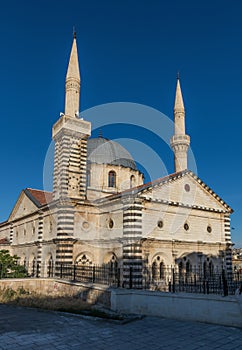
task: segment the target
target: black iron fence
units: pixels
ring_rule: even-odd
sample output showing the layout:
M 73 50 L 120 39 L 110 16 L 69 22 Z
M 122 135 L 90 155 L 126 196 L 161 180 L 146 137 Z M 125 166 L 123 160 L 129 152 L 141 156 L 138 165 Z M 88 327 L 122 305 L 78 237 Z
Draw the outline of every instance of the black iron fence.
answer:
M 114 264 L 98 265 L 77 265 L 55 264 L 51 263 L 46 265 L 35 263 L 25 267 L 28 272 L 28 277 L 60 278 L 65 280 L 93 284 L 91 283 L 102 284 L 116 288 L 136 288 L 177 293 L 181 292 L 190 293 L 195 293 L 229 295 L 233 295 L 236 289 L 242 282 L 242 271 L 228 273 L 224 270 L 218 271 L 206 271 L 196 267 L 192 268 L 188 271 L 179 270 L 179 267 L 164 267 L 163 265 L 161 270 L 153 266 L 147 266 L 140 271 L 139 277 L 132 267 L 123 269 Z M 137 284 L 137 277 L 140 283 Z
M 238 287 L 242 282 L 242 271 L 234 273 L 232 272 L 227 272 L 223 269 L 215 271 L 217 272 L 202 269 L 199 267 L 191 267 L 189 271 L 179 270 L 179 267 L 163 267 L 161 271 L 154 270 L 154 266 L 146 268 L 146 270 L 143 289 L 149 289 L 177 293 L 181 292 L 190 293 L 217 294 L 226 296 L 229 295 L 233 295 Z

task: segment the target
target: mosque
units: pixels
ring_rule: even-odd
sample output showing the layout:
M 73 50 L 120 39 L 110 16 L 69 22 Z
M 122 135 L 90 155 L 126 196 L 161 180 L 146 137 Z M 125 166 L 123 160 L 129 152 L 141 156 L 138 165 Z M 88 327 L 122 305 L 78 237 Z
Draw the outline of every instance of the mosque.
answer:
M 12 254 L 17 254 L 26 266 L 40 265 L 41 276 L 46 276 L 47 266 L 54 264 L 103 265 L 111 262 L 122 269 L 123 279 L 128 279 L 128 269 L 132 266 L 135 286 L 142 286 L 142 274 L 145 266 L 155 266 L 161 277 L 164 266 L 172 266 L 178 269 L 188 271 L 195 265 L 210 272 L 223 269 L 231 271 L 231 251 L 230 216 L 233 211 L 225 202 L 194 173 L 187 168 L 187 154 L 191 139 L 185 132 L 185 111 L 179 77 L 177 81 L 174 109 L 174 134 L 171 139 L 171 146 L 174 152 L 175 166 L 174 173 L 145 184 L 143 175 L 138 169 L 130 153 L 118 143 L 102 137 L 91 138 L 91 123 L 79 117 L 80 85 L 81 86 L 76 38 L 74 35 L 65 84 L 65 111 L 53 126 L 52 135 L 55 145 L 53 187 L 53 192 L 27 188 L 22 191 L 8 219 L 0 224 L 0 249 L 8 249 Z

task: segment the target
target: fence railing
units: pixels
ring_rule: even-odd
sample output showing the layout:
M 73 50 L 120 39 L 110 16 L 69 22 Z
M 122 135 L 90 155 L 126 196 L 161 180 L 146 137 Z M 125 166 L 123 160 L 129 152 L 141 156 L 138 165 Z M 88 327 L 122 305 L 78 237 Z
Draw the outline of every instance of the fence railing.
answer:
M 126 268 L 124 274 L 124 269 L 113 264 L 99 265 L 81 265 L 53 264 L 53 263 L 46 265 L 35 263 L 24 267 L 28 272 L 28 277 L 33 277 L 58 278 L 77 282 L 102 284 L 116 288 L 138 288 L 152 290 L 177 293 L 181 292 L 190 293 L 195 293 L 229 295 L 234 294 L 235 290 L 242 282 L 242 271 L 228 273 L 224 270 L 218 271 L 205 271 L 195 267 L 188 271 L 182 271 L 175 267 L 162 267 L 162 269 L 155 269 L 154 266 L 146 266 L 141 272 L 140 284 L 137 286 L 137 276 L 133 271 L 132 267 Z

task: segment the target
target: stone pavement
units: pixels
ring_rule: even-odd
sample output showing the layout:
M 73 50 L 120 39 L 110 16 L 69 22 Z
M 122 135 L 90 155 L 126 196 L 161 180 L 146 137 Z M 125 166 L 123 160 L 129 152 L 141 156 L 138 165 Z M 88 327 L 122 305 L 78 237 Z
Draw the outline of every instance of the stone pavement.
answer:
M 44 311 L 4 305 L 0 304 L 0 349 L 22 350 L 55 349 L 61 350 L 68 349 L 90 349 L 119 350 L 166 349 L 173 350 L 182 349 L 187 350 L 206 349 L 235 350 L 242 349 L 242 330 L 236 328 L 190 322 L 171 320 L 155 317 L 146 317 L 142 319 L 123 324 L 111 321 L 96 319 L 85 318 L 75 315 Z

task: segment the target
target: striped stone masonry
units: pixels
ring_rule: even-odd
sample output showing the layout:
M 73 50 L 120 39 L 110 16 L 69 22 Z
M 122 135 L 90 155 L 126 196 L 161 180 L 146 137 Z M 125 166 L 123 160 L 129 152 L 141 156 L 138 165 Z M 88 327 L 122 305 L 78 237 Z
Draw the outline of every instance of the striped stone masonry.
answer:
M 86 171 L 87 149 L 87 139 L 83 139 L 71 137 L 66 135 L 63 135 L 60 140 L 56 141 L 55 151 L 54 170 L 54 179 L 53 188 L 54 200 L 62 197 L 76 198 L 82 200 L 84 200 L 86 196 Z
M 61 263 L 64 264 L 72 264 L 73 256 L 73 240 L 74 218 L 74 208 L 71 202 L 64 202 L 58 205 L 57 220 L 57 236 L 56 243 L 57 241 L 56 260 L 57 264 Z
M 62 266 L 72 265 L 73 263 L 73 245 L 75 240 L 73 238 L 69 237 L 65 236 L 67 237 L 58 238 L 55 240 L 56 246 L 56 276 L 62 277 L 63 279 L 62 270 Z
M 56 255 L 56 264 L 72 264 L 73 258 L 73 250 L 74 210 L 73 201 L 83 202 L 86 198 L 86 174 L 87 152 L 87 139 L 90 134 L 91 124 L 82 120 L 77 118 L 73 118 L 63 115 L 53 127 L 53 138 L 55 142 L 54 174 L 53 185 L 53 199 L 57 201 L 57 223 L 56 242 L 57 246 Z
M 41 267 L 42 249 L 43 232 L 43 213 L 41 212 L 39 213 L 38 224 L 38 236 L 37 241 L 38 241 L 37 258 L 37 264 Z
M 73 238 L 69 238 L 63 239 L 63 238 L 57 240 L 56 259 L 56 264 L 59 265 L 63 264 L 64 265 L 68 265 L 73 263 Z
M 53 199 L 56 200 L 67 197 L 77 199 L 81 201 L 84 201 L 86 197 L 86 175 L 87 153 L 87 140 L 90 135 L 91 125 L 90 123 L 77 118 L 71 118 L 63 115 L 56 123 L 53 127 L 53 139 L 55 143 L 54 170 L 53 189 Z
M 123 277 L 125 288 L 129 286 L 133 288 L 142 288 L 142 270 L 143 266 L 142 255 L 142 248 L 141 244 L 142 232 L 142 204 L 141 200 L 131 198 L 124 201 L 123 214 Z M 132 286 L 129 284 L 132 279 Z
M 87 139 L 77 139 L 72 141 L 72 143 L 68 167 L 68 197 L 73 198 L 77 198 L 85 201 L 86 195 L 86 173 L 87 151 Z
M 224 222 L 225 241 L 227 245 L 225 257 L 226 263 L 226 271 L 229 273 L 233 272 L 232 271 L 232 247 L 231 234 L 231 230 L 230 223 L 231 219 L 230 219 L 229 215 L 225 215 Z
M 13 242 L 13 236 L 14 230 L 13 223 L 11 223 L 10 230 L 10 232 L 9 241 L 11 245 Z
M 60 238 L 64 238 L 67 236 L 73 236 L 74 220 L 74 209 L 71 203 L 69 204 L 61 205 L 57 206 L 59 207 L 57 217 L 57 237 Z

